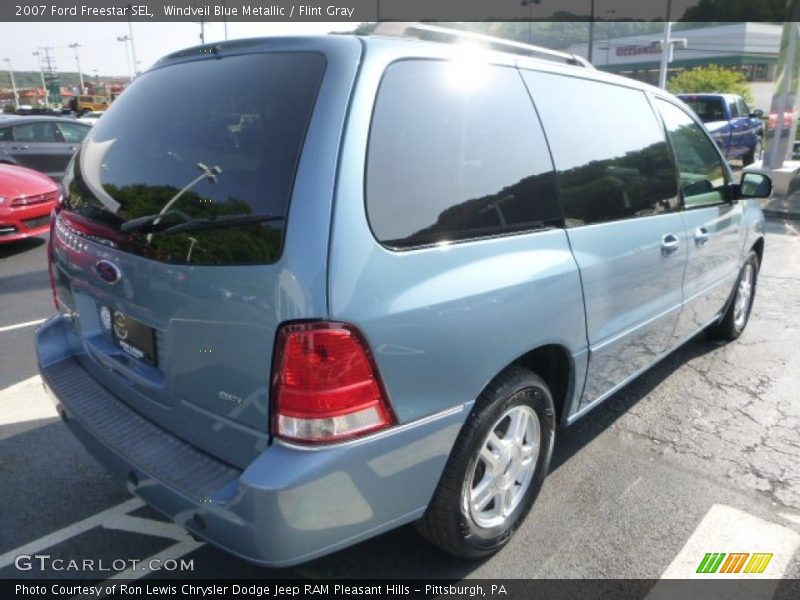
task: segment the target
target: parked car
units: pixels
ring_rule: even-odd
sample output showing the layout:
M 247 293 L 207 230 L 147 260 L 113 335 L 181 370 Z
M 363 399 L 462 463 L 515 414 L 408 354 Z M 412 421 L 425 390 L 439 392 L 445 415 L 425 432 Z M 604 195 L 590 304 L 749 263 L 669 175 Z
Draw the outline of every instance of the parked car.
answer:
M 60 193 L 58 187 L 49 177 L 31 169 L 0 163 L 0 244 L 20 240 L 25 238 L 47 234 L 50 227 L 50 214 L 58 201 Z
M 60 109 L 45 107 L 33 107 L 29 105 L 19 105 L 13 114 L 20 116 L 52 116 L 74 118 L 74 114 L 68 109 Z
M 763 135 L 764 125 L 762 119 L 763 111 L 757 110 L 751 111 L 742 97 L 738 95 L 705 93 L 707 94 L 679 94 L 678 97 L 691 107 L 704 123 L 728 160 L 741 159 L 745 167 L 761 157 L 763 145 Z
M 44 173 L 57 180 L 61 178 L 66 166 L 75 150 L 89 131 L 90 125 L 56 117 L 4 116 L 0 121 L 0 163 L 14 164 L 27 167 Z
M 70 98 L 67 107 L 70 111 L 76 113 L 78 117 L 82 117 L 87 113 L 95 111 L 105 111 L 109 105 L 108 99 L 104 96 L 94 95 L 78 95 Z
M 501 52 L 465 53 L 462 45 L 352 35 L 236 41 L 174 53 L 137 78 L 90 132 L 65 175 L 65 204 L 54 219 L 49 253 L 57 314 L 36 331 L 39 368 L 59 412 L 87 449 L 135 493 L 189 531 L 247 560 L 275 567 L 303 562 L 413 521 L 426 538 L 458 557 L 481 557 L 501 549 L 528 512 L 546 476 L 558 427 L 571 424 L 698 332 L 729 341 L 741 335 L 751 312 L 766 228 L 756 198 L 770 193 L 770 178 L 750 172 L 738 183 L 718 147 L 691 109 L 663 90 L 596 70 L 570 55 L 540 51 L 551 60 Z
M 105 111 L 92 111 L 90 112 L 84 113 L 82 117 L 77 118 L 77 122 L 83 123 L 91 126 L 95 124 L 98 119 L 103 115 Z

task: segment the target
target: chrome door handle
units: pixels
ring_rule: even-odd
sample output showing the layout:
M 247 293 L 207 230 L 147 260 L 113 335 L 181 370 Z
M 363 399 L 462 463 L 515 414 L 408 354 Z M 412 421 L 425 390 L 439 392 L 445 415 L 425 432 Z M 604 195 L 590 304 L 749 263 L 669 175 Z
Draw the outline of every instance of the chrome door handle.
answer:
M 701 247 L 705 245 L 709 240 L 709 234 L 708 230 L 704 227 L 700 227 L 695 230 L 695 235 L 694 237 L 696 246 Z
M 12 150 L 22 150 L 29 149 L 29 145 L 23 145 L 19 146 L 12 146 Z
M 674 234 L 667 234 L 662 237 L 661 245 L 662 255 L 667 256 L 673 253 L 678 250 L 679 244 L 679 238 Z

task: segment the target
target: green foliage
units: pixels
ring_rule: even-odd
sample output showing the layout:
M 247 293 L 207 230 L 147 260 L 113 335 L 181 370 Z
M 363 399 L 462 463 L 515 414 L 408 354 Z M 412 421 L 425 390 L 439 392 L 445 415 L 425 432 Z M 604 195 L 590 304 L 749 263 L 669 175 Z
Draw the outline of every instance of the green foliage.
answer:
M 14 76 L 15 82 L 18 89 L 24 89 L 36 87 L 41 88 L 42 84 L 41 73 L 37 71 L 22 71 L 14 70 Z M 79 86 L 79 76 L 77 72 L 58 72 L 59 84 L 62 86 Z M 11 88 L 11 80 L 7 69 L 0 71 L 0 88 Z M 84 74 L 84 81 L 92 81 L 90 75 Z
M 744 74 L 712 64 L 705 67 L 700 67 L 681 72 L 670 79 L 667 84 L 668 90 L 674 93 L 727 93 L 741 95 L 749 105 L 753 105 L 753 97 Z
M 781 22 L 788 20 L 786 0 L 701 0 L 697 4 L 686 9 L 685 13 L 680 17 L 680 21 L 698 21 L 707 22 L 723 20 L 729 22 L 764 21 Z

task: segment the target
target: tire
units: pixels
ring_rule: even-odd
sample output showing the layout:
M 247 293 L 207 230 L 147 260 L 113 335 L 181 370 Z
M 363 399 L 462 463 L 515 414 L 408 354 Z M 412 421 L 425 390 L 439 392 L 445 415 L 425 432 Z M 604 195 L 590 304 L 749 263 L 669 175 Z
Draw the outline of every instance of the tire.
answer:
M 547 385 L 540 377 L 525 369 L 513 366 L 497 376 L 478 398 L 455 443 L 441 478 L 426 512 L 416 525 L 423 537 L 451 554 L 461 558 L 476 559 L 490 555 L 504 546 L 529 511 L 540 490 L 548 470 L 554 442 L 556 417 L 552 395 Z M 487 459 L 490 454 L 495 465 L 493 469 Z M 514 425 L 519 425 L 514 436 Z
M 753 164 L 757 160 L 761 159 L 763 143 L 761 136 L 758 136 L 755 144 L 753 150 L 744 155 L 742 160 L 743 166 L 747 166 Z
M 725 313 L 720 321 L 707 329 L 706 336 L 713 340 L 731 341 L 738 338 L 746 327 L 752 308 L 757 286 L 757 278 L 760 265 L 757 253 L 752 249 L 748 255 L 738 277 Z

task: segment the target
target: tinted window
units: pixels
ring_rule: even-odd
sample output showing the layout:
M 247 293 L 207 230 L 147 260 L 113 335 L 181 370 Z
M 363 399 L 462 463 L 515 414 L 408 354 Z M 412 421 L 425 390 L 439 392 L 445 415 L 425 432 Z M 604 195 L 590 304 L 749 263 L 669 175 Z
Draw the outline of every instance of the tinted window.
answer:
M 664 120 L 677 162 L 685 204 L 688 207 L 719 203 L 725 199 L 724 187 L 726 182 L 723 164 L 714 144 L 695 122 L 683 110 L 672 104 L 658 99 L 657 106 Z
M 745 117 L 749 116 L 750 112 L 749 108 L 742 98 L 737 98 L 736 103 L 740 117 Z
M 704 98 L 681 96 L 682 100 L 689 105 L 703 122 L 708 122 L 725 120 L 725 114 L 723 100 L 717 97 L 711 98 Z
M 657 214 L 678 209 L 677 179 L 662 127 L 643 92 L 613 85 L 565 76 L 525 71 L 524 75 L 545 126 L 559 178 L 568 226 L 574 226 Z
M 5 129 L 0 129 L 0 141 L 12 141 L 11 128 L 3 128 Z
M 13 132 L 14 140 L 19 142 L 40 143 L 47 143 L 60 141 L 57 136 L 54 123 L 50 122 L 35 122 L 22 125 L 13 126 Z
M 369 221 L 378 240 L 392 247 L 407 247 L 528 230 L 559 222 L 560 216 L 551 162 L 535 111 L 517 72 L 511 68 L 433 61 L 403 61 L 391 65 L 386 71 L 377 97 L 369 141 L 366 193 Z
M 735 99 L 731 99 L 728 104 L 730 117 L 733 118 L 737 118 L 743 116 L 747 116 L 740 112 L 737 103 Z
M 59 123 L 58 125 L 65 142 L 70 143 L 77 143 L 81 142 L 88 132 L 90 127 L 71 123 Z
M 189 262 L 199 264 L 241 264 L 274 262 L 282 245 L 283 227 L 300 152 L 325 67 L 324 56 L 313 53 L 243 55 L 188 62 L 153 70 L 136 79 L 89 132 L 75 163 L 68 199 L 70 207 L 115 229 L 129 219 L 171 211 L 158 223 L 237 216 L 271 215 L 277 220 L 255 224 L 235 224 L 180 233 L 139 232 L 122 249 L 167 262 Z

